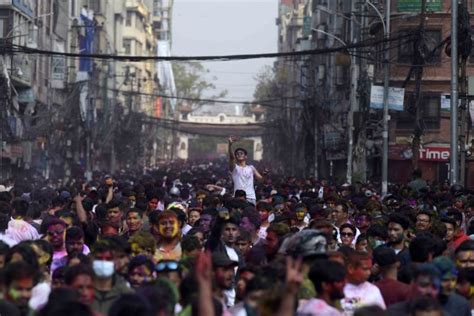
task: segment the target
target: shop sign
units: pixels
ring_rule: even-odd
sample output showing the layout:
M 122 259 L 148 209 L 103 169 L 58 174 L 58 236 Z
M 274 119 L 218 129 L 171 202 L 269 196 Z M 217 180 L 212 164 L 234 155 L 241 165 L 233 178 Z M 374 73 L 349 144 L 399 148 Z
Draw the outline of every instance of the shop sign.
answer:
M 420 148 L 419 152 L 420 154 L 420 160 L 429 161 L 449 161 L 450 153 L 450 148 L 438 147 L 427 147 L 423 148 Z
M 420 12 L 421 10 L 422 0 L 398 0 L 397 3 L 397 11 L 400 12 Z M 426 0 L 426 10 L 429 11 L 434 12 L 438 12 L 442 11 L 443 5 L 443 0 Z
M 419 149 L 419 158 L 421 161 L 442 162 L 448 162 L 450 157 L 450 147 L 438 147 L 426 146 Z M 394 160 L 409 160 L 413 158 L 413 153 L 411 147 L 409 146 L 394 145 L 389 147 L 389 159 Z

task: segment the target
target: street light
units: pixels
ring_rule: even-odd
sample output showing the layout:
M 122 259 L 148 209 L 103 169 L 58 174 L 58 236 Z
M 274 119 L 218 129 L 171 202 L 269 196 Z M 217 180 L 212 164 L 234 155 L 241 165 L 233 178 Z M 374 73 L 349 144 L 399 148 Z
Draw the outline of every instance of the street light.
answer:
M 451 112 L 450 114 L 451 118 L 450 123 L 451 134 L 450 157 L 450 182 L 452 186 L 457 183 L 459 174 L 458 167 L 458 125 L 458 84 L 458 52 L 457 48 L 458 42 L 458 0 L 452 0 L 451 13 L 451 101 L 450 108 Z M 461 171 L 465 173 L 465 170 Z
M 332 34 L 322 30 L 321 29 L 311 28 L 311 30 L 316 32 L 321 33 L 330 37 L 336 40 L 345 46 L 347 46 L 347 45 L 343 40 L 336 36 Z

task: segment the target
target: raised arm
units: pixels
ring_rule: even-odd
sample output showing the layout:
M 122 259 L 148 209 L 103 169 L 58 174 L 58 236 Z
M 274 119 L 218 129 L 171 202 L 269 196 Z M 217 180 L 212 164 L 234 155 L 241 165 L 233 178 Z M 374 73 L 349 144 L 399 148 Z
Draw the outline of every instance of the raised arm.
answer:
M 236 161 L 234 153 L 232 148 L 232 144 L 237 140 L 235 136 L 230 136 L 228 139 L 228 145 L 229 163 L 229 167 L 230 171 L 232 171 L 234 170 L 236 165 Z
M 87 214 L 82 204 L 82 201 L 85 199 L 79 194 L 75 196 L 74 201 L 75 203 L 77 216 L 81 224 L 82 223 L 87 223 Z
M 261 175 L 258 170 L 254 167 L 253 166 L 254 176 L 257 181 L 263 181 L 265 176 L 269 173 L 268 169 L 264 169 L 264 170 Z

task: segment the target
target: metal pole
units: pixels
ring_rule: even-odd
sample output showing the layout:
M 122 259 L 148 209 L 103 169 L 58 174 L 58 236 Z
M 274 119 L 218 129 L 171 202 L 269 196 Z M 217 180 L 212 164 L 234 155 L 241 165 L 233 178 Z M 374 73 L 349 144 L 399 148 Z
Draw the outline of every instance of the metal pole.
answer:
M 347 168 L 346 179 L 347 183 L 352 184 L 353 167 L 354 135 L 354 112 L 356 108 L 357 90 L 357 79 L 356 62 L 355 51 L 351 56 L 351 62 L 350 73 L 351 71 L 350 100 L 348 118 L 348 139 Z M 356 41 L 355 34 L 355 26 L 352 19 L 351 23 L 350 40 L 352 42 Z M 351 11 L 354 12 L 355 10 L 355 1 L 353 0 L 351 6 Z
M 458 181 L 458 153 L 457 149 L 458 141 L 458 133 L 457 129 L 458 121 L 458 59 L 458 36 L 457 32 L 458 16 L 458 0 L 451 0 L 451 15 L 452 19 L 451 28 L 451 126 L 450 165 L 450 180 L 451 184 L 456 184 Z
M 383 140 L 382 175 L 382 196 L 386 195 L 388 190 L 388 154 L 389 142 L 388 138 L 389 130 L 389 114 L 388 107 L 389 85 L 390 75 L 389 60 L 390 56 L 389 49 L 390 29 L 391 5 L 391 0 L 386 0 L 385 7 L 386 14 L 385 25 L 386 25 L 385 32 L 385 45 L 384 68 L 384 84 L 383 107 Z

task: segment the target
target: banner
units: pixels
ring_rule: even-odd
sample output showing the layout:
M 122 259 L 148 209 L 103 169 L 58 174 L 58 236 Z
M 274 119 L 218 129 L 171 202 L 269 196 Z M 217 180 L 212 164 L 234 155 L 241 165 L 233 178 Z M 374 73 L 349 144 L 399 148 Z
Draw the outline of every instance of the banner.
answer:
M 82 24 L 85 30 L 85 35 L 80 35 L 80 54 L 88 55 L 93 54 L 94 26 L 93 16 L 93 12 L 87 10 L 83 8 L 80 16 Z M 93 69 L 93 62 L 91 58 L 81 57 L 80 60 L 79 71 L 87 72 L 91 72 Z
M 404 96 L 405 88 L 399 88 L 389 87 L 388 100 L 388 106 L 390 110 L 399 111 L 403 111 L 404 107 Z M 383 105 L 384 87 L 382 86 L 378 86 L 372 85 L 371 89 L 370 100 L 370 108 L 375 109 L 383 109 Z

